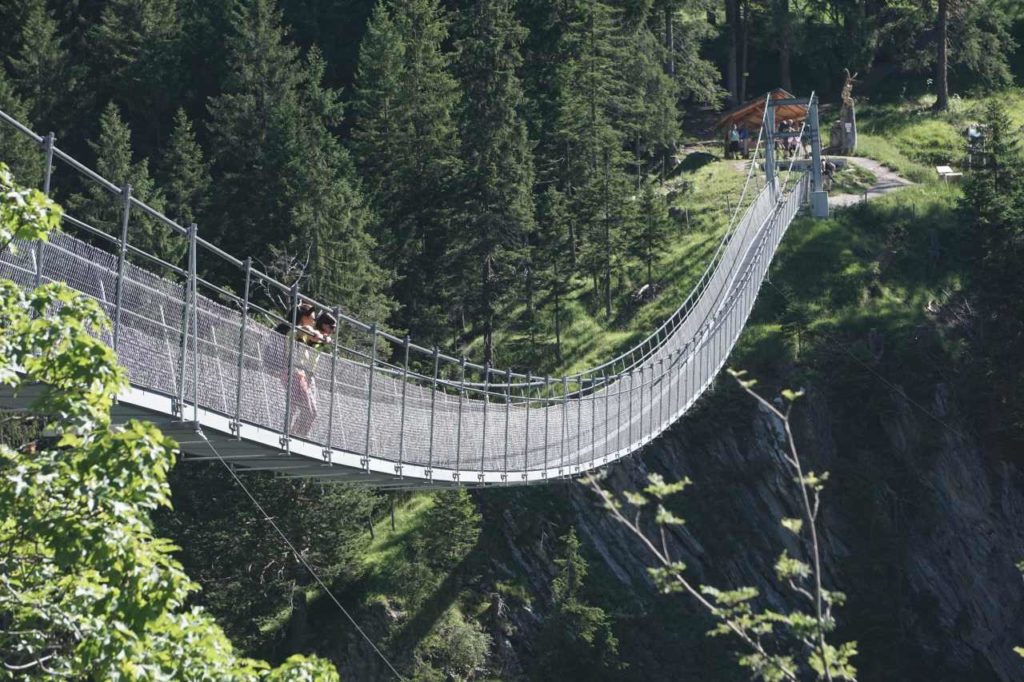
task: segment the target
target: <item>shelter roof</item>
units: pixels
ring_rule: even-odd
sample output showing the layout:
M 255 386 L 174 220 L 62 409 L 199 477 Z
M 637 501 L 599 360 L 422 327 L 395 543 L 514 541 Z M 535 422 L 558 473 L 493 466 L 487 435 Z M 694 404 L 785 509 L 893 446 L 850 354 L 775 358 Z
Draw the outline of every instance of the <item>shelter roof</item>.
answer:
M 734 124 L 749 129 L 755 129 L 759 127 L 763 117 L 765 106 L 765 97 L 761 96 L 746 103 L 724 114 L 715 124 L 716 129 L 728 129 Z M 775 106 L 775 118 L 777 122 L 788 119 L 800 122 L 806 118 L 808 106 L 800 104 L 788 104 Z M 769 94 L 773 100 L 779 100 L 794 99 L 794 95 L 778 87 Z

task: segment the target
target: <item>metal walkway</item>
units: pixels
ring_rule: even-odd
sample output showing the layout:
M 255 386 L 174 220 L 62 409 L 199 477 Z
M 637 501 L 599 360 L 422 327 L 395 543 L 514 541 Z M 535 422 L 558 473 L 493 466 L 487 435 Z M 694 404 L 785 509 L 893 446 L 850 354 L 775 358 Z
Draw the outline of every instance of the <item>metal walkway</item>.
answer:
M 733 221 L 697 286 L 671 317 L 641 343 L 606 363 L 569 376 L 550 378 L 484 367 L 396 337 L 303 295 L 198 237 L 197 227 L 183 228 L 131 195 L 131 186 L 117 187 L 56 147 L 52 136 L 38 136 L 0 110 L 0 121 L 37 141 L 46 158 L 44 189 L 49 194 L 54 164 L 61 163 L 108 190 L 121 205 L 121 235 L 110 235 L 66 214 L 65 229 L 43 244 L 20 244 L 16 253 L 0 253 L 0 275 L 27 287 L 58 280 L 98 301 L 113 322 L 105 338 L 127 370 L 132 387 L 117 401 L 117 416 L 148 418 L 178 440 L 187 459 L 209 459 L 214 454 L 196 432 L 196 424 L 226 458 L 239 467 L 323 480 L 381 486 L 525 484 L 575 475 L 618 460 L 649 443 L 688 410 L 713 381 L 740 335 L 781 238 L 809 194 L 811 181 L 820 188 L 818 173 L 795 176 L 790 184 L 776 173 L 771 141 L 772 107 L 768 105 L 763 128 L 765 181 L 759 192 L 752 180 L 759 165 L 756 154 Z M 256 292 L 274 289 L 290 302 L 307 301 L 337 314 L 340 327 L 329 352 L 307 351 L 271 328 L 283 319 Z M 132 246 L 132 228 L 140 218 L 164 225 L 188 244 L 187 267 L 172 264 Z M 315 415 L 309 428 L 297 433 L 299 407 L 292 403 L 299 368 L 304 366 L 315 387 Z M 237 270 L 238 280 L 221 286 L 208 281 L 199 273 L 223 272 L 225 264 Z M 811 96 L 808 135 L 817 158 L 816 100 Z M 0 405 L 24 407 L 28 393 L 17 400 L 0 395 Z

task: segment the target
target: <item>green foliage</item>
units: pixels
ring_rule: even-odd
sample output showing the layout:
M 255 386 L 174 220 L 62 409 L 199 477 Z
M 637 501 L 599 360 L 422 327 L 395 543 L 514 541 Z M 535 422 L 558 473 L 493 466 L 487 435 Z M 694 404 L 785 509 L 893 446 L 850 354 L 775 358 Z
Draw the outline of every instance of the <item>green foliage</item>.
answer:
M 39 191 L 22 187 L 16 184 L 13 173 L 4 163 L 0 162 L 0 230 L 0 253 L 9 248 L 15 249 L 14 240 L 27 241 L 46 240 L 50 231 L 59 228 L 61 212 L 60 208 Z
M 163 208 L 164 196 L 150 177 L 148 160 L 133 161 L 131 130 L 122 118 L 116 104 L 109 103 L 101 116 L 98 139 L 90 145 L 97 158 L 95 168 L 104 177 L 121 187 L 131 185 L 131 195 L 159 210 Z M 120 237 L 125 203 L 122 194 L 113 194 L 99 185 L 90 183 L 83 194 L 74 195 L 68 199 L 69 211 L 79 219 L 108 234 Z M 182 236 L 173 234 L 165 225 L 136 210 L 129 219 L 128 243 L 169 260 L 181 253 Z
M 612 630 L 610 618 L 603 609 L 587 604 L 583 597 L 584 580 L 588 571 L 587 563 L 580 550 L 580 542 L 573 528 L 561 540 L 561 546 L 555 561 L 557 572 L 551 585 L 552 607 L 546 618 L 538 639 L 539 651 L 533 674 L 534 678 L 540 680 L 560 680 L 575 676 L 592 680 L 614 679 L 623 666 L 617 659 L 618 641 Z
M 123 425 L 111 424 L 111 401 L 128 383 L 111 350 L 94 337 L 108 324 L 98 304 L 56 283 L 26 293 L 11 282 L 0 281 L 0 381 L 13 392 L 37 383 L 46 389 L 33 408 L 53 435 L 44 442 L 0 443 L 0 505 L 6 514 L 0 525 L 0 609 L 6 622 L 0 636 L 5 668 L 18 670 L 25 679 L 65 677 L 122 680 L 169 678 L 188 680 L 337 679 L 337 674 L 326 662 L 295 657 L 274 672 L 264 663 L 237 656 L 221 630 L 205 612 L 185 606 L 188 595 L 197 589 L 173 557 L 174 545 L 154 535 L 150 513 L 170 503 L 166 475 L 173 463 L 176 444 L 151 425 L 133 420 Z M 13 188 L 7 168 L 0 168 L 5 188 L 1 203 L 4 228 L 18 237 L 38 238 L 52 226 L 60 212 L 38 195 Z
M 61 105 L 66 101 L 66 93 L 73 92 L 76 86 L 76 76 L 72 67 L 70 55 L 64 44 L 66 39 L 60 35 L 58 24 L 47 8 L 45 0 L 31 0 L 25 4 L 20 36 L 18 56 L 10 59 L 14 83 L 26 99 L 30 107 L 28 120 L 37 126 L 46 126 L 48 130 L 61 130 L 69 117 L 69 112 L 61 110 Z
M 208 206 L 211 181 L 208 165 L 205 161 L 203 151 L 198 142 L 191 121 L 183 109 L 178 109 L 174 116 L 173 125 L 166 149 L 158 165 L 159 177 L 165 196 L 165 214 L 180 225 L 186 228 L 193 223 L 200 222 Z M 161 245 L 161 252 L 172 257 L 169 262 L 178 262 L 173 256 L 183 254 L 187 246 L 186 241 L 180 238 Z
M 426 637 L 418 645 L 415 652 L 416 666 L 413 678 L 419 682 L 456 680 L 457 681 L 472 679 L 484 668 L 491 645 L 491 638 L 474 620 L 465 620 L 456 609 L 448 609 Z
M 448 297 L 454 288 L 451 250 L 460 231 L 455 226 L 462 217 L 457 208 L 462 192 L 458 184 L 462 168 L 456 113 L 461 99 L 457 82 L 449 70 L 450 57 L 442 49 L 449 32 L 449 17 L 437 0 L 381 1 L 375 9 L 361 45 L 354 106 L 356 115 L 352 141 L 373 205 L 380 214 L 382 228 L 377 234 L 386 265 L 399 275 L 391 292 L 400 305 L 395 324 L 411 332 L 424 343 L 441 341 L 450 327 Z
M 496 312 L 518 298 L 526 284 L 522 274 L 528 236 L 534 227 L 532 146 L 528 138 L 526 123 L 520 113 L 524 106 L 524 94 L 517 72 L 522 63 L 520 50 L 526 31 L 515 18 L 511 0 L 483 0 L 475 6 L 465 11 L 456 46 L 458 57 L 456 66 L 464 94 L 460 131 L 466 168 L 460 186 L 467 196 L 466 213 L 471 218 L 459 222 L 467 228 L 455 238 L 452 246 L 461 272 L 463 306 L 481 330 L 484 348 L 483 362 L 494 363 L 493 338 Z

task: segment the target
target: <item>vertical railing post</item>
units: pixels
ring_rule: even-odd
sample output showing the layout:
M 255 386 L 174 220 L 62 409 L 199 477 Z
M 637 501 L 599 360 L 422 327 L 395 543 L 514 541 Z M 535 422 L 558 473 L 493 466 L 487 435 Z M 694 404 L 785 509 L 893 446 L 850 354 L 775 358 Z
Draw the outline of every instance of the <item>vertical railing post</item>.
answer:
M 193 376 L 193 421 L 198 427 L 198 371 L 200 351 L 198 325 L 198 285 L 197 262 L 197 251 L 198 227 L 194 222 L 191 226 L 193 245 L 190 251 L 189 273 L 191 284 L 192 323 L 193 335 L 193 364 L 192 368 Z M 125 224 L 125 234 L 127 228 Z
M 125 184 L 121 191 L 122 199 L 121 234 L 118 249 L 117 278 L 116 282 L 114 328 L 113 333 L 113 349 L 117 352 L 119 348 L 121 321 L 121 313 L 124 285 L 123 281 L 126 256 L 131 196 L 131 184 Z
M 544 418 L 544 468 L 542 478 L 547 478 L 549 443 L 549 411 L 551 406 L 546 395 L 543 400 Z M 546 394 L 550 381 L 550 376 L 546 374 L 544 381 L 544 391 Z
M 49 197 L 50 192 L 53 162 L 53 151 L 55 139 L 55 133 L 51 132 L 43 139 L 43 144 L 45 152 L 45 166 L 43 182 L 43 193 Z M 42 284 L 42 280 L 44 268 L 44 254 L 45 242 L 41 239 L 36 242 L 36 262 L 35 285 L 37 288 Z
M 605 426 L 603 456 L 607 456 L 609 452 L 610 424 L 609 410 L 610 396 L 608 381 L 607 369 L 602 369 L 602 390 L 604 394 L 604 418 Z M 596 459 L 596 451 L 594 454 Z
M 766 101 L 766 107 L 764 125 L 765 131 L 765 166 L 766 180 L 769 186 L 769 193 L 774 203 L 777 197 L 777 189 L 775 181 L 776 175 L 774 148 L 776 134 L 775 115 L 774 105 L 770 93 Z
M 244 263 L 244 280 L 242 310 L 241 311 L 242 317 L 240 325 L 238 356 L 236 379 L 235 413 L 233 426 L 237 440 L 241 438 L 240 428 L 241 424 L 241 411 L 243 376 L 245 351 L 245 344 L 247 336 L 247 324 L 249 312 L 251 280 L 252 261 L 251 257 L 247 257 Z
M 461 451 L 462 419 L 463 405 L 465 392 L 466 359 L 464 355 L 460 361 L 460 381 L 457 418 L 456 449 L 456 462 L 455 471 L 452 479 L 459 482 L 461 475 L 460 469 L 461 465 Z
M 568 383 L 567 376 L 562 376 L 562 383 L 563 394 L 562 399 L 562 422 L 560 434 L 560 453 L 559 476 L 564 475 L 567 441 L 569 437 L 569 430 L 567 406 L 568 402 Z
M 189 302 L 192 292 L 192 277 L 191 266 L 194 252 L 197 246 L 196 239 L 196 227 L 193 223 L 188 230 L 188 267 L 189 271 L 186 280 L 182 286 L 183 298 L 181 332 L 180 354 L 178 372 L 179 382 L 177 400 L 181 418 L 184 422 L 185 386 L 186 382 L 185 375 L 187 356 L 187 350 L 191 320 Z
M 410 344 L 410 337 L 406 335 L 403 342 L 404 351 L 403 356 L 402 389 L 401 399 L 400 418 L 399 450 L 398 461 L 396 468 L 396 472 L 401 478 L 404 458 L 404 430 L 406 418 L 406 402 L 408 379 Z
M 582 377 L 580 374 L 577 378 L 577 390 L 576 394 L 577 416 L 576 453 L 576 458 L 575 473 L 579 472 L 582 454 L 582 423 L 583 399 L 582 390 L 583 388 Z
M 334 421 L 336 394 L 336 385 L 337 381 L 336 377 L 338 354 L 340 342 L 339 337 L 339 322 L 341 319 L 341 312 L 339 307 L 335 306 L 333 313 L 336 325 L 332 346 L 329 401 L 328 421 L 327 438 L 323 453 L 325 460 L 332 464 L 331 452 L 333 448 L 333 441 Z
M 659 358 L 658 363 L 658 376 L 657 380 L 658 388 L 658 425 L 657 430 L 659 431 L 664 428 L 665 423 L 664 414 L 664 402 L 665 404 L 664 390 L 665 385 L 664 378 L 664 358 Z
M 512 376 L 512 371 L 510 367 L 506 373 L 505 416 L 504 445 L 504 456 L 502 481 L 506 484 L 508 483 L 508 463 L 509 441 L 509 424 L 511 412 L 510 409 L 510 400 Z
M 432 472 L 434 445 L 435 415 L 437 388 L 437 384 L 439 369 L 439 351 L 436 345 L 433 348 L 433 371 L 431 389 L 431 402 L 428 447 L 428 462 L 426 474 L 429 480 L 433 481 Z
M 491 367 L 489 362 L 485 362 L 484 371 L 483 414 L 482 429 L 481 450 L 480 469 L 477 477 L 480 482 L 484 482 L 484 471 L 487 446 L 487 426 L 490 380 Z
M 290 298 L 291 307 L 290 316 L 290 333 L 287 338 L 288 344 L 287 372 L 284 421 L 282 431 L 281 445 L 290 455 L 290 438 L 291 418 L 292 396 L 294 384 L 294 362 L 295 346 L 297 342 L 297 319 L 299 296 L 298 281 L 291 287 Z
M 629 415 L 629 419 L 627 429 L 627 448 L 631 447 L 633 442 L 632 436 L 634 415 L 633 414 L 633 399 L 634 377 L 634 372 L 631 368 L 629 372 L 629 386 L 628 393 Z
M 525 426 L 524 453 L 524 463 L 523 467 L 524 475 L 524 480 L 528 480 L 528 473 L 530 465 L 529 458 L 530 422 L 531 405 L 530 404 L 530 392 L 532 388 L 532 373 L 528 372 L 526 384 L 526 403 Z
M 364 463 L 365 471 L 369 473 L 371 449 L 373 406 L 373 395 L 375 372 L 377 357 L 377 325 L 375 321 L 371 326 L 370 330 L 371 336 L 371 356 L 369 370 L 367 408 L 367 424 L 365 444 L 365 459 Z

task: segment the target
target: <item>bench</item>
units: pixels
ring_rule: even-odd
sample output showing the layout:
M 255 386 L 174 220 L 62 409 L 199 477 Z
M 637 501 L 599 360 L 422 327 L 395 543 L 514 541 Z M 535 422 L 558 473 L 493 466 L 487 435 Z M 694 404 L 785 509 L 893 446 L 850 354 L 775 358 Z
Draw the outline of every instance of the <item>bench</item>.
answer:
M 957 183 L 963 177 L 963 173 L 955 171 L 952 167 L 944 165 L 934 167 L 941 179 L 948 184 L 952 180 Z

